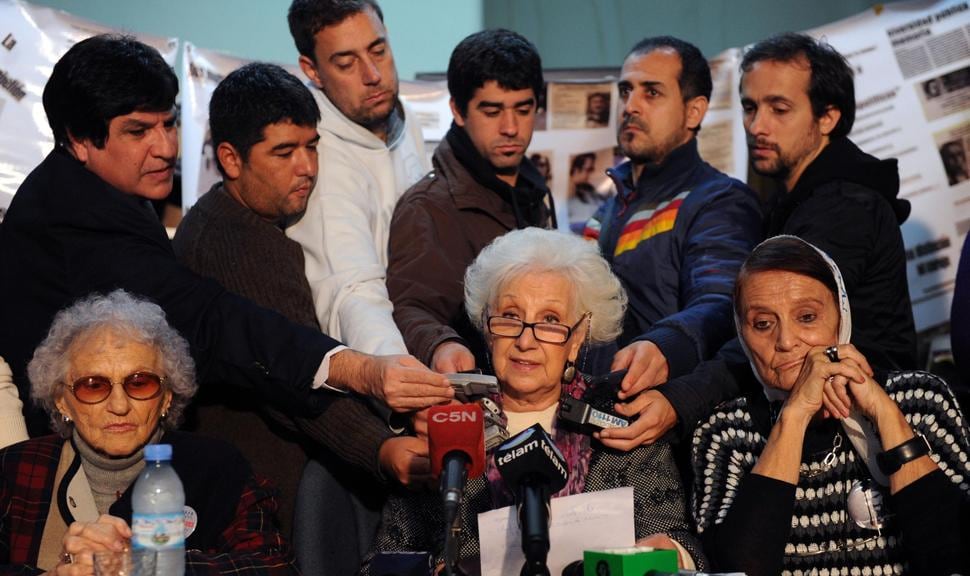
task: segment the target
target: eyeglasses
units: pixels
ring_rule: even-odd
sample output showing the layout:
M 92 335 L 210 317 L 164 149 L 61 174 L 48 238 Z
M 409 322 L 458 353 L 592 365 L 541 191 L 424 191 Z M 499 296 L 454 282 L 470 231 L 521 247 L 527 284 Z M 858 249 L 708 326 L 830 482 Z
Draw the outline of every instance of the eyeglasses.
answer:
M 96 404 L 104 401 L 110 396 L 114 383 L 107 377 L 99 375 L 80 377 L 68 386 L 77 400 L 85 404 Z M 127 375 L 121 384 L 126 394 L 134 400 L 149 400 L 158 396 L 161 392 L 165 378 L 148 371 L 140 371 Z
M 496 336 L 518 338 L 526 328 L 532 329 L 535 339 L 541 342 L 556 344 L 563 344 L 567 342 L 573 333 L 590 314 L 586 313 L 571 327 L 560 323 L 542 322 L 528 323 L 516 318 L 500 316 L 487 316 L 487 326 L 490 333 Z

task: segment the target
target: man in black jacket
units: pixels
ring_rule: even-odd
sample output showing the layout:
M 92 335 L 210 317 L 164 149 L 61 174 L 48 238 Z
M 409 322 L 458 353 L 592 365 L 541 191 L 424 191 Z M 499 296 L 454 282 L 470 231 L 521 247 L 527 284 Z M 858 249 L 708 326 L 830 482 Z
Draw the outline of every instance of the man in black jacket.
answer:
M 355 352 L 315 330 L 290 323 L 280 315 L 261 308 L 177 264 L 165 231 L 145 200 L 165 198 L 171 190 L 177 152 L 174 101 L 178 88 L 175 76 L 156 50 L 127 37 L 97 36 L 75 44 L 55 66 L 42 98 L 55 140 L 55 150 L 28 176 L 13 199 L 0 233 L 0 354 L 10 362 L 22 398 L 29 397 L 24 368 L 57 311 L 93 292 L 106 292 L 120 287 L 159 303 L 172 325 L 189 341 L 201 382 L 223 381 L 253 389 L 267 402 L 291 415 L 316 416 L 327 409 L 334 394 L 323 389 L 352 391 L 380 398 L 397 410 L 420 408 L 453 397 L 446 379 L 432 373 L 411 357 L 375 357 Z M 46 417 L 36 409 L 26 408 L 25 414 L 32 436 L 46 431 Z
M 852 73 L 844 57 L 829 45 L 802 34 L 787 33 L 764 40 L 746 51 L 742 61 L 741 98 L 751 164 L 756 172 L 780 179 L 787 190 L 772 210 L 768 222 L 768 236 L 787 234 L 798 236 L 828 253 L 840 268 L 845 281 L 853 316 L 852 342 L 876 370 L 916 368 L 916 337 L 906 275 L 906 263 L 900 226 L 910 212 L 909 202 L 897 198 L 899 183 L 896 159 L 880 160 L 864 153 L 847 138 L 855 118 L 855 100 Z M 665 383 L 657 388 L 677 410 L 653 413 L 646 409 L 639 421 L 627 429 L 611 431 L 606 436 L 623 440 L 626 448 L 655 440 L 679 422 L 681 434 L 690 434 L 696 421 L 707 415 L 719 401 L 735 396 L 738 390 L 736 374 L 748 368 L 735 340 L 728 343 L 714 360 L 700 364 L 694 373 Z M 627 408 L 639 411 L 636 400 Z

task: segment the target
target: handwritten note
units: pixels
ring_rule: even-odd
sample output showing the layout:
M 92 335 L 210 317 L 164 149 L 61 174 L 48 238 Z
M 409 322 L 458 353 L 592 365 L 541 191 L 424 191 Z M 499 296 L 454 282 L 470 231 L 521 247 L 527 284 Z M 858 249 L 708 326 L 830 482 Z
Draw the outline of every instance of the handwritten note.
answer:
M 551 499 L 550 550 L 547 563 L 551 574 L 561 574 L 563 568 L 572 561 L 582 559 L 583 551 L 589 549 L 633 546 L 635 542 L 633 488 L 626 487 Z M 515 507 L 507 507 L 479 514 L 478 521 L 481 550 L 481 576 L 502 576 L 519 573 L 524 562 L 524 557 L 521 550 L 521 537 Z

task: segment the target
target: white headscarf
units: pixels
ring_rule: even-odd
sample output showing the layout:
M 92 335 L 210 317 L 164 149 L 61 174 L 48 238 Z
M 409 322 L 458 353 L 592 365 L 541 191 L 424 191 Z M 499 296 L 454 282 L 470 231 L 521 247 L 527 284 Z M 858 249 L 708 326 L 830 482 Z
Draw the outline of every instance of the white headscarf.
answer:
M 888 485 L 888 478 L 881 472 L 875 460 L 875 454 L 881 450 L 881 445 L 872 423 L 853 407 L 850 411 L 850 415 L 841 421 L 844 430 L 850 441 L 867 466 L 874 480 L 883 485 Z M 765 244 L 782 239 L 794 240 L 809 246 L 819 254 L 828 266 L 834 278 L 837 289 L 837 306 L 840 317 L 837 344 L 849 344 L 852 330 L 852 320 L 848 297 L 843 278 L 837 265 L 825 252 L 798 237 L 789 235 L 781 235 L 767 239 L 756 247 L 755 251 Z M 752 355 L 742 335 L 742 321 L 739 301 L 734 303 L 734 321 L 740 343 L 755 376 L 762 385 L 765 394 L 769 401 L 773 402 L 786 400 L 790 391 L 766 386 L 756 366 Z

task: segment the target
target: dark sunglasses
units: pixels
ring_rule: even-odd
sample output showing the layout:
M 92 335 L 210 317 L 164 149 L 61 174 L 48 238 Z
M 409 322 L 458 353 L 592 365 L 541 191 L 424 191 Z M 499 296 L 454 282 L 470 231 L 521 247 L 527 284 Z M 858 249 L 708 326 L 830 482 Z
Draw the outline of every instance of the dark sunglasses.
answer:
M 104 401 L 109 397 L 114 384 L 109 378 L 99 375 L 80 377 L 68 386 L 77 400 L 82 403 L 89 404 L 96 404 Z M 127 375 L 121 384 L 126 394 L 134 400 L 149 400 L 158 396 L 161 392 L 165 378 L 148 371 L 140 371 Z

